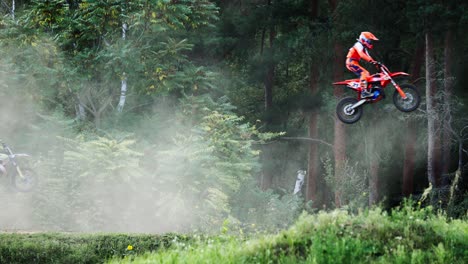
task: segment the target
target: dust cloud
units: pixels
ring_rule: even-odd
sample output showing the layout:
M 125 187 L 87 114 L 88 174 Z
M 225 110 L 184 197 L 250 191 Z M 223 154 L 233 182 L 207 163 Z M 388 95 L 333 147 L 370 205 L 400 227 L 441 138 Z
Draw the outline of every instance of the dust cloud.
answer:
M 184 180 L 190 180 L 189 176 L 174 182 L 174 176 L 184 157 L 171 157 L 160 153 L 178 153 L 170 147 L 171 139 L 178 131 L 187 131 L 191 128 L 176 123 L 177 127 L 172 127 L 166 123 L 161 123 L 165 128 L 157 136 L 151 136 L 152 122 L 161 121 L 150 118 L 142 121 L 137 133 L 140 139 L 148 136 L 149 142 L 135 141 L 126 151 L 135 151 L 125 155 L 113 157 L 113 151 L 108 152 L 109 157 L 100 161 L 98 155 L 83 150 L 72 153 L 77 135 L 72 128 L 73 124 L 58 111 L 43 111 L 44 107 L 39 105 L 29 91 L 21 85 L 20 81 L 13 79 L 11 69 L 2 64 L 0 92 L 0 140 L 7 143 L 15 153 L 27 153 L 32 155 L 31 163 L 38 176 L 38 184 L 33 191 L 24 193 L 14 190 L 6 176 L 0 176 L 0 231 L 12 232 L 16 231 L 33 232 L 58 231 L 73 232 L 135 232 L 150 233 L 181 232 L 192 230 L 199 219 L 202 210 L 196 208 L 200 202 L 197 197 L 181 189 Z M 167 115 L 170 111 L 163 108 L 155 108 L 155 115 Z M 162 155 L 164 165 L 154 161 Z M 123 140 L 112 140 L 108 145 L 117 144 Z M 84 155 L 79 159 L 73 160 L 74 155 Z M 190 152 L 190 147 L 185 147 L 185 152 Z
M 144 143 L 136 141 L 131 147 L 138 155 L 134 157 L 115 157 L 111 165 L 112 158 L 104 158 L 101 162 L 97 154 L 76 151 L 67 146 L 67 141 L 76 139 L 71 137 L 64 127 L 60 128 L 60 124 L 45 119 L 30 108 L 26 110 L 21 107 L 26 103 L 33 104 L 25 98 L 2 93 L 0 108 L 2 120 L 0 127 L 1 137 L 15 152 L 32 154 L 32 164 L 38 176 L 38 184 L 33 191 L 24 193 L 14 190 L 4 175 L 0 182 L 0 230 L 11 231 L 41 232 L 46 231 L 85 232 L 134 232 L 149 233 L 182 232 L 191 230 L 198 221 L 195 209 L 200 202 L 195 196 L 186 194 L 180 187 L 187 178 L 179 177 L 179 182 L 173 180 L 177 173 L 182 173 L 176 169 L 183 161 L 176 156 L 160 158 L 163 145 L 165 152 L 178 152 L 169 148 L 167 144 Z M 166 127 L 167 141 L 174 135 L 175 131 Z M 70 159 L 75 155 L 86 154 L 90 156 L 75 160 Z M 156 159 L 160 159 L 165 164 L 155 163 Z M 189 146 L 184 150 L 190 152 Z M 108 144 L 119 142 L 115 140 Z

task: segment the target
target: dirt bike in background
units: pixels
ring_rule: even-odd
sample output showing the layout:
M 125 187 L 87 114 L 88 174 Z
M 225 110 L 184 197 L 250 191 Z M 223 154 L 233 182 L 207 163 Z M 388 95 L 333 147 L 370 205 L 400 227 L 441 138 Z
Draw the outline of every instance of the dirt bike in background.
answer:
M 395 89 L 393 96 L 393 103 L 397 109 L 403 112 L 410 112 L 416 110 L 419 106 L 421 99 L 420 95 L 415 86 L 407 83 L 399 85 L 395 82 L 393 78 L 399 76 L 407 76 L 410 74 L 403 72 L 392 72 L 384 65 L 377 62 L 376 66 L 379 72 L 368 77 L 368 83 L 370 92 L 373 94 L 372 97 L 362 98 L 361 95 L 362 90 L 359 79 L 351 79 L 333 83 L 335 85 L 344 85 L 357 93 L 357 97 L 345 97 L 338 102 L 336 109 L 337 116 L 343 123 L 351 124 L 359 121 L 363 113 L 363 105 L 369 103 L 375 103 L 385 98 L 384 88 L 391 82 Z
M 18 191 L 23 192 L 28 192 L 32 190 L 37 184 L 37 177 L 36 173 L 32 170 L 25 158 L 31 157 L 30 155 L 22 153 L 14 153 L 10 147 L 6 143 L 2 142 L 3 151 L 0 155 L 0 177 L 7 177 L 12 188 Z

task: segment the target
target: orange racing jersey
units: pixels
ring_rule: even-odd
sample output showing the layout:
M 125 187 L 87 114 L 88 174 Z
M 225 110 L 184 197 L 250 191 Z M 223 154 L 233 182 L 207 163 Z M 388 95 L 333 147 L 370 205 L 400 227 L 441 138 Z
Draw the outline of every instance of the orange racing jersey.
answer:
M 350 59 L 358 61 L 361 59 L 363 59 L 369 62 L 374 61 L 374 60 L 369 54 L 366 48 L 360 42 L 356 42 L 349 50 L 349 51 L 346 57 Z

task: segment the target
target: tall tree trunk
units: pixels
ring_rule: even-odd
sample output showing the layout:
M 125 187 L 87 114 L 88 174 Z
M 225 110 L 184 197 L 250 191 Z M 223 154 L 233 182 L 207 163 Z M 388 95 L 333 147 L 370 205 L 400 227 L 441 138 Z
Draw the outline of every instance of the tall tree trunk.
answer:
M 117 111 L 120 112 L 122 112 L 126 101 L 127 85 L 127 80 L 126 73 L 124 72 L 121 78 L 122 78 L 121 83 L 121 87 L 120 92 L 121 90 L 119 102 L 117 107 Z
M 416 121 L 412 120 L 408 120 L 406 123 L 405 149 L 404 152 L 403 176 L 402 185 L 402 191 L 403 195 L 407 197 L 412 194 L 413 190 L 413 182 L 415 170 L 415 154 L 416 156 L 415 146 L 417 127 Z
M 12 4 L 11 13 L 12 19 L 15 20 L 15 14 L 16 4 L 15 0 L 12 0 Z
M 364 133 L 368 134 L 367 135 L 365 141 L 365 148 L 366 152 L 364 157 L 363 157 L 365 161 L 368 161 L 369 171 L 369 183 L 368 190 L 369 194 L 368 201 L 369 206 L 373 206 L 378 202 L 380 195 L 379 177 L 380 165 L 380 157 L 381 149 L 378 145 L 379 143 L 379 139 L 383 137 L 374 128 Z M 378 117 L 374 116 L 372 122 L 374 125 L 379 126 L 378 121 L 379 123 Z
M 273 91 L 275 72 L 275 65 L 272 59 L 268 58 L 266 62 L 267 67 L 264 82 L 264 88 L 265 110 L 266 115 L 265 122 L 267 127 L 271 126 L 273 122 L 272 116 L 273 96 Z M 263 173 L 262 177 L 261 186 L 263 190 L 270 189 L 273 181 L 273 164 L 271 164 L 273 161 L 273 146 L 268 145 L 263 148 L 262 157 L 263 155 Z M 273 48 L 273 44 L 276 32 L 275 33 L 274 25 L 271 24 L 269 28 L 269 50 L 265 53 L 271 56 Z M 271 5 L 271 0 L 268 0 L 266 4 Z M 262 47 L 261 52 L 264 52 Z M 261 44 L 263 48 L 263 43 L 261 43 Z
M 375 205 L 378 202 L 380 194 L 379 189 L 379 174 L 380 162 L 377 156 L 370 157 L 370 159 L 371 164 L 370 165 L 369 189 L 369 206 Z
M 442 153 L 443 157 L 442 170 L 442 174 L 447 174 L 450 168 L 451 152 L 451 145 L 452 139 L 451 134 L 449 128 L 452 120 L 451 111 L 451 101 L 454 78 L 452 69 L 453 59 L 453 33 L 451 29 L 448 29 L 446 33 L 444 47 L 444 98 L 443 96 L 444 104 L 444 117 L 442 121 L 443 123 L 443 132 Z M 449 184 L 444 176 L 443 185 Z
M 317 19 L 318 15 L 319 7 L 318 9 L 319 5 L 319 1 L 317 0 L 311 0 L 310 3 L 310 9 L 311 19 L 313 20 Z
M 265 39 L 266 29 L 264 28 L 262 29 L 261 38 L 260 54 L 262 56 L 263 56 L 265 43 Z
M 334 175 L 336 184 L 342 184 L 342 179 L 344 171 L 344 167 L 346 158 L 346 134 L 345 125 L 339 119 L 335 117 L 334 124 L 334 154 L 335 168 Z M 334 49 L 335 58 L 334 59 L 333 81 L 342 80 L 344 77 L 343 69 L 344 59 L 344 52 L 341 43 L 335 42 Z M 343 205 L 340 192 L 341 186 L 336 186 L 335 195 L 335 205 L 340 208 Z M 334 96 L 337 101 L 343 96 L 344 90 L 340 87 L 335 87 L 334 92 Z
M 262 190 L 266 190 L 271 188 L 272 187 L 273 179 L 273 171 L 271 163 L 273 162 L 273 148 L 271 144 L 268 144 L 263 146 L 262 151 L 262 166 L 263 164 L 260 186 Z
M 121 90 L 119 102 L 117 108 L 118 113 L 122 112 L 125 104 L 126 99 L 127 87 L 127 77 L 125 72 L 123 72 L 121 79 L 121 87 L 120 92 Z M 126 38 L 127 26 L 126 22 L 122 23 L 122 39 L 125 40 Z
M 406 136 L 405 136 L 403 174 L 402 188 L 402 192 L 404 196 L 408 196 L 412 194 L 413 190 L 413 181 L 415 170 L 415 159 L 416 153 L 415 149 L 416 141 L 417 127 L 416 120 L 410 118 L 406 123 Z M 411 82 L 415 82 L 420 78 L 420 74 L 423 62 L 424 54 L 424 44 L 421 42 L 416 49 L 412 62 L 411 77 Z
M 317 196 L 318 171 L 319 165 L 319 161 L 318 144 L 315 142 L 311 142 L 309 145 L 308 162 L 307 180 L 306 181 L 307 185 L 306 192 L 306 201 L 313 201 L 313 206 L 318 208 L 319 202 Z M 317 94 L 318 90 L 319 74 L 319 70 L 318 65 L 312 58 L 311 62 L 310 77 L 310 81 L 309 85 L 311 94 L 313 96 Z M 318 130 L 319 114 L 317 109 L 313 109 L 310 114 L 309 119 L 309 138 L 318 138 Z M 311 6 L 311 21 L 313 21 L 317 18 L 318 12 L 318 0 L 313 0 L 310 2 Z
M 439 183 L 440 171 L 440 138 L 437 127 L 437 123 L 438 117 L 436 109 L 436 99 L 435 99 L 437 88 L 435 74 L 434 48 L 433 45 L 432 33 L 428 32 L 425 36 L 426 44 L 426 98 L 427 110 L 428 132 L 428 142 L 427 165 L 427 173 L 429 182 L 431 183 L 433 187 L 438 187 Z
M 334 122 L 334 159 L 335 165 L 334 176 L 336 184 L 342 184 L 342 176 L 344 172 L 344 168 L 346 156 L 346 135 L 345 126 L 339 119 L 335 117 Z M 335 38 L 334 50 L 333 73 L 333 80 L 336 81 L 344 79 L 344 70 L 345 56 L 342 44 L 337 40 Z M 339 207 L 343 206 L 340 192 L 341 186 L 335 186 L 335 206 Z M 336 100 L 338 100 L 343 96 L 344 92 L 341 87 L 335 87 L 333 94 Z M 337 7 L 339 3 L 339 0 L 328 0 L 332 13 L 335 13 Z
M 314 207 L 318 206 L 317 195 L 318 169 L 319 165 L 318 150 L 318 146 L 317 142 L 312 142 L 309 144 L 308 163 L 308 170 L 306 196 L 307 201 L 313 200 Z M 315 108 L 310 114 L 309 119 L 309 138 L 318 138 L 318 126 L 319 116 L 318 112 Z M 310 85 L 310 90 L 312 95 L 317 94 L 318 88 L 318 68 L 316 64 L 313 64 L 311 68 Z
M 272 108 L 273 104 L 273 90 L 275 71 L 275 67 L 274 63 L 270 58 L 267 63 L 267 71 L 264 84 L 265 90 L 264 94 L 265 98 L 265 110 L 267 114 L 267 118 L 268 118 L 267 122 L 271 122 L 271 119 L 270 112 Z M 269 54 L 272 54 L 273 44 L 275 33 L 273 26 L 270 28 L 269 41 Z
M 86 120 L 86 110 L 82 103 L 80 102 L 79 101 L 76 105 L 76 116 L 78 120 L 82 120 L 82 121 Z
M 330 8 L 333 13 L 335 11 L 338 4 L 339 0 L 329 0 L 328 3 L 329 1 Z
M 267 72 L 265 80 L 265 94 L 264 92 L 265 100 L 265 110 L 267 114 L 267 122 L 270 123 L 272 122 L 271 109 L 272 111 L 273 101 L 273 84 L 275 72 L 275 67 L 271 61 L 267 67 Z

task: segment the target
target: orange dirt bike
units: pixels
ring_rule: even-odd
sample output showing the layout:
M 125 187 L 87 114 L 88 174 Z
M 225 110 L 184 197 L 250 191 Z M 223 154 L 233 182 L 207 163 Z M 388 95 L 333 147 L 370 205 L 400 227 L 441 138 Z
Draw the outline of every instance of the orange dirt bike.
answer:
M 17 191 L 22 192 L 28 192 L 32 190 L 36 186 L 37 182 L 37 175 L 31 168 L 28 164 L 25 158 L 30 157 L 28 154 L 20 153 L 13 153 L 12 149 L 6 144 L 7 143 L 2 142 L 3 151 L 0 155 L 0 177 L 7 176 L 10 182 L 11 187 Z
M 353 97 L 345 97 L 338 102 L 336 109 L 337 116 L 343 123 L 351 124 L 359 121 L 363 113 L 363 105 L 369 103 L 375 103 L 385 98 L 384 88 L 391 83 L 395 89 L 393 96 L 393 103 L 397 109 L 403 112 L 410 112 L 417 109 L 421 101 L 421 97 L 418 91 L 414 85 L 406 83 L 400 85 L 395 82 L 393 78 L 399 76 L 407 76 L 410 74 L 403 72 L 392 72 L 384 65 L 378 62 L 376 64 L 379 72 L 368 77 L 368 88 L 373 95 L 370 97 L 362 98 L 361 95 L 362 90 L 359 79 L 351 79 L 332 83 L 335 85 L 344 85 L 357 93 L 357 98 Z

